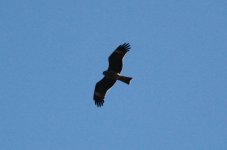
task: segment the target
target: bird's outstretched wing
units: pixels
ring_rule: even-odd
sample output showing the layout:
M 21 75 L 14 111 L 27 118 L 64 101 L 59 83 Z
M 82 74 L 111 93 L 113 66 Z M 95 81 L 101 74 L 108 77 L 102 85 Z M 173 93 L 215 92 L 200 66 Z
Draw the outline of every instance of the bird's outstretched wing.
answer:
M 121 72 L 123 65 L 123 59 L 124 55 L 128 52 L 130 48 L 130 44 L 129 43 L 125 43 L 123 44 L 118 46 L 115 50 L 109 57 L 109 66 L 108 70 L 109 70 L 119 73 Z
M 99 107 L 103 106 L 104 100 L 104 96 L 105 98 L 106 93 L 108 90 L 109 89 L 113 86 L 116 81 L 117 80 L 115 80 L 108 78 L 104 77 L 103 79 L 96 83 L 94 94 L 93 100 L 94 99 L 96 105 Z

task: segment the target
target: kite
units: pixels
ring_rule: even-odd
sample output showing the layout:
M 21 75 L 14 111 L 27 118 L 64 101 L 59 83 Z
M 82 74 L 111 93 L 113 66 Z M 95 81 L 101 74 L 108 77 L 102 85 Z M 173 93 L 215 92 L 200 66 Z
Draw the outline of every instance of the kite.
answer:
M 107 70 L 103 72 L 104 77 L 98 82 L 97 82 L 95 87 L 94 94 L 93 98 L 97 107 L 99 107 L 103 106 L 105 96 L 108 90 L 114 85 L 117 80 L 121 81 L 129 85 L 131 80 L 132 80 L 132 77 L 130 77 L 122 76 L 120 73 L 122 69 L 123 65 L 123 58 L 125 55 L 129 50 L 131 48 L 129 43 L 125 43 L 123 44 L 118 46 L 114 51 L 109 57 L 108 59 L 109 63 L 109 66 Z

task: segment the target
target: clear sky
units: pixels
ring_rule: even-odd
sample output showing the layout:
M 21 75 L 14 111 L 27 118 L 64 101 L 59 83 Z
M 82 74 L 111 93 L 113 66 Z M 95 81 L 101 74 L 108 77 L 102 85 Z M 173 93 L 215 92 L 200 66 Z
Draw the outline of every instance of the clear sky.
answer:
M 221 0 L 106 0 L 0 0 L 0 150 L 7 150 L 227 150 L 227 25 L 227 0 Z M 95 106 L 92 98 L 95 84 L 102 78 L 102 73 L 108 66 L 107 58 L 118 45 L 128 41 L 132 48 L 125 58 L 125 62 L 122 74 L 134 77 L 130 86 L 119 82 L 109 91 L 103 108 L 99 108 Z

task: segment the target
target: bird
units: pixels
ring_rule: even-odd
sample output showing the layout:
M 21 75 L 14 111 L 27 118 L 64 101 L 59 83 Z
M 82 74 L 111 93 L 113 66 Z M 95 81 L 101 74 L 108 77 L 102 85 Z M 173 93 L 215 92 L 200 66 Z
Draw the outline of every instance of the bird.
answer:
M 125 55 L 130 49 L 131 47 L 129 43 L 123 43 L 116 48 L 108 58 L 109 65 L 107 70 L 103 72 L 104 77 L 99 81 L 96 83 L 94 92 L 93 99 L 95 103 L 96 106 L 99 107 L 103 106 L 104 102 L 104 99 L 107 92 L 116 82 L 118 80 L 129 85 L 131 80 L 132 80 L 132 77 L 130 77 L 124 76 L 120 74 L 122 70 L 123 66 L 123 59 Z

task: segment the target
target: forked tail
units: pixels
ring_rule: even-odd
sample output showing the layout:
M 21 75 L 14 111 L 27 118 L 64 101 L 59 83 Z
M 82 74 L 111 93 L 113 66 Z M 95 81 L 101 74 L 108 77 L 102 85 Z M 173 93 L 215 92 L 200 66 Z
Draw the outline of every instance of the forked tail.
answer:
M 119 76 L 118 80 L 119 80 L 129 85 L 131 80 L 132 80 L 132 77 L 120 76 Z

